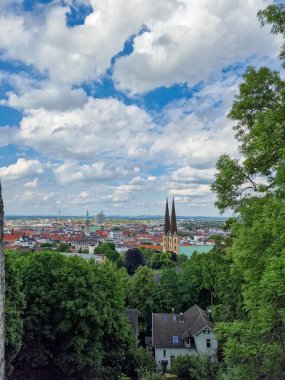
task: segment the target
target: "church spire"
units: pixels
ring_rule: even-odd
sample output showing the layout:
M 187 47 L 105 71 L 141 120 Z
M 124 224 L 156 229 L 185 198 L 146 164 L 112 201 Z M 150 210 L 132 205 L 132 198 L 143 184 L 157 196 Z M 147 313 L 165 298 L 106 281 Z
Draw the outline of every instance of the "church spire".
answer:
M 171 226 L 170 231 L 172 235 L 175 233 L 177 233 L 177 229 L 176 216 L 175 208 L 174 197 L 173 198 L 172 204 L 171 221 Z
M 164 234 L 167 235 L 170 231 L 170 222 L 169 211 L 168 204 L 168 200 L 167 198 L 166 203 L 165 215 L 164 228 Z

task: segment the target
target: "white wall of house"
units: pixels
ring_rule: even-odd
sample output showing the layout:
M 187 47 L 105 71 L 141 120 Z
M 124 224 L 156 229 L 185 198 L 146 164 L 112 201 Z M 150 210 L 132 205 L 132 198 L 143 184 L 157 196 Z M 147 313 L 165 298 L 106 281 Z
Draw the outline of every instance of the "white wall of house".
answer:
M 167 370 L 171 370 L 171 357 L 176 357 L 182 355 L 187 355 L 196 354 L 196 353 L 195 349 L 185 348 L 155 348 L 155 359 L 157 367 L 158 370 L 162 369 L 161 362 L 161 360 L 168 360 Z
M 206 353 L 211 357 L 215 358 L 216 357 L 216 353 L 218 346 L 217 341 L 212 331 L 208 329 L 208 332 L 204 333 L 204 330 L 195 336 L 195 341 L 196 345 L 197 353 Z M 207 340 L 209 340 L 210 346 L 211 347 L 207 347 Z
M 167 370 L 171 370 L 171 365 L 172 357 L 174 358 L 180 355 L 203 354 L 207 354 L 210 358 L 216 359 L 216 354 L 218 346 L 217 341 L 212 331 L 210 329 L 204 333 L 203 329 L 200 333 L 195 336 L 196 349 L 186 348 L 177 348 L 173 347 L 169 348 L 155 348 L 155 358 L 157 369 L 161 370 L 162 368 L 161 364 L 161 360 L 168 360 Z M 207 347 L 208 344 L 211 347 Z
M 109 238 L 112 239 L 122 239 L 123 235 L 123 232 L 121 231 L 110 231 L 109 234 Z

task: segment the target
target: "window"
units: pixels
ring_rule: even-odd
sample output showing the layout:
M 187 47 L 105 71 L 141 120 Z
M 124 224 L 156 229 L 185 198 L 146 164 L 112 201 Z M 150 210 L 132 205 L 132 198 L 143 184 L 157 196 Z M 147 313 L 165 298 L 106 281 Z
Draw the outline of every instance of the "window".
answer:
M 212 347 L 211 346 L 211 339 L 207 339 L 206 342 L 207 349 L 208 348 Z
M 190 344 L 190 339 L 186 339 L 185 343 L 186 347 L 190 347 L 191 343 Z
M 163 318 L 164 321 L 167 321 L 167 315 L 164 315 Z
M 171 365 L 172 363 L 175 358 L 175 356 L 173 355 L 170 357 Z
M 163 350 L 163 355 L 165 358 L 166 354 L 166 350 Z
M 178 336 L 173 336 L 173 343 L 178 343 Z
M 176 321 L 176 315 L 173 315 L 173 321 Z

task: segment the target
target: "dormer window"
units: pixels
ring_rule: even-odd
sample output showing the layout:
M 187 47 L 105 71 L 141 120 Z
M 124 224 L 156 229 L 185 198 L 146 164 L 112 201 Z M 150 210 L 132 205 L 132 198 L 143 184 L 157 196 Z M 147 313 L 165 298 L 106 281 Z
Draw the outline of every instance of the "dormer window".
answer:
M 196 347 L 195 340 L 193 336 L 191 336 L 187 338 L 184 341 L 184 346 L 188 348 L 192 348 L 195 349 Z

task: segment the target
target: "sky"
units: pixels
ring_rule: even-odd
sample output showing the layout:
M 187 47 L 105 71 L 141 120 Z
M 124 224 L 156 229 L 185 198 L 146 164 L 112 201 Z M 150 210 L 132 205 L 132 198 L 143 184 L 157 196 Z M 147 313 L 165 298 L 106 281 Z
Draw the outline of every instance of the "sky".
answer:
M 209 188 L 215 177 L 215 164 L 220 154 L 227 153 L 240 158 L 232 129 L 233 123 L 227 116 L 247 66 L 280 68 L 277 57 L 281 42 L 279 37 L 271 35 L 267 27 L 261 28 L 256 17 L 257 11 L 266 7 L 271 2 L 264 0 L 0 0 L 0 174 L 6 215 L 56 215 L 60 209 L 62 215 L 84 215 L 87 209 L 92 216 L 102 209 L 107 215 L 160 215 L 164 213 L 165 199 L 175 197 L 177 214 L 188 216 L 202 215 L 215 216 L 218 212 L 214 205 L 215 196 Z

